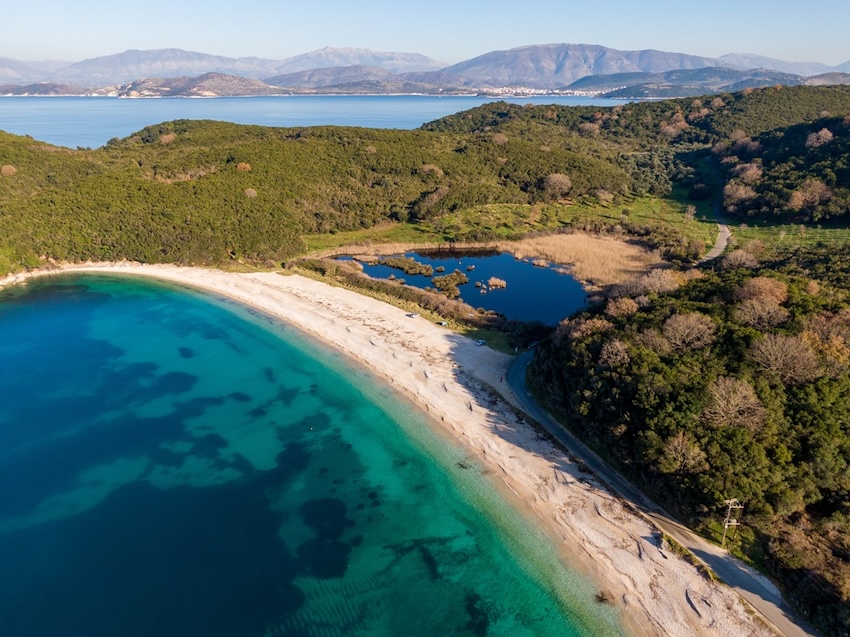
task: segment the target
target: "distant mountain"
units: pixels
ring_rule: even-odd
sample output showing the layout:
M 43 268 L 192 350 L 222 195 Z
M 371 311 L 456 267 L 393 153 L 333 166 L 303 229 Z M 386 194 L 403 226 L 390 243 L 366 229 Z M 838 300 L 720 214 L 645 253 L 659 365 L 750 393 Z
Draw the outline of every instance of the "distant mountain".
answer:
M 326 68 L 318 68 L 294 72 L 267 78 L 263 81 L 271 85 L 282 87 L 315 88 L 322 88 L 342 84 L 348 84 L 356 82 L 398 80 L 398 76 L 393 72 L 378 67 L 365 65 L 355 65 Z
M 0 82 L 9 82 L 18 84 L 29 83 L 35 83 L 44 81 L 49 74 L 60 68 L 67 66 L 70 63 L 59 61 L 49 61 L 27 62 L 6 58 L 0 58 Z
M 837 85 L 843 85 L 850 84 L 850 73 L 844 73 L 837 72 L 833 73 L 827 73 L 806 78 L 804 84 L 810 86 Z
M 494 51 L 429 74 L 417 74 L 413 77 L 419 81 L 435 80 L 477 87 L 520 86 L 542 89 L 563 88 L 585 76 L 628 72 L 647 72 L 654 73 L 677 69 L 691 69 L 719 65 L 715 59 L 652 50 L 632 51 L 620 51 L 597 45 L 573 44 L 550 44 L 521 47 L 504 51 Z
M 380 52 L 359 48 L 336 48 L 326 47 L 315 51 L 290 58 L 278 64 L 276 70 L 277 74 L 286 74 L 313 69 L 352 66 L 367 66 L 381 68 L 395 74 L 439 70 L 447 65 L 422 55 L 413 53 L 385 52 Z
M 767 69 L 804 76 L 811 76 L 825 73 L 836 70 L 835 68 L 816 62 L 788 62 L 754 54 L 738 53 L 732 53 L 721 56 L 718 60 L 723 66 L 740 70 L 754 69 L 756 68 Z
M 79 95 L 85 91 L 82 88 L 65 84 L 60 84 L 43 82 L 27 85 L 0 85 L 0 96 L 68 96 Z
M 270 86 L 259 80 L 218 73 L 208 73 L 197 77 L 159 78 L 152 78 L 140 80 L 119 86 L 112 94 L 121 97 L 215 97 L 238 96 L 272 95 L 286 93 L 279 88 Z
M 454 85 L 411 81 L 407 79 L 408 74 L 398 75 L 386 70 L 371 66 L 359 65 L 355 66 L 324 68 L 297 72 L 268 78 L 264 82 L 297 94 L 312 93 L 337 94 L 447 94 L 468 93 L 468 90 Z
M 256 78 L 272 74 L 278 63 L 254 58 L 243 60 L 175 49 L 160 49 L 156 50 L 129 50 L 122 53 L 85 60 L 57 70 L 48 78 L 54 81 L 60 81 L 95 87 L 129 82 L 148 77 L 167 77 L 194 76 L 212 72 Z
M 569 86 L 571 90 L 599 93 L 607 97 L 626 98 L 665 97 L 679 97 L 697 95 L 723 91 L 733 91 L 779 84 L 791 86 L 805 82 L 802 76 L 763 69 L 758 69 L 742 71 L 728 68 L 716 67 L 708 67 L 700 69 L 668 71 L 664 73 L 629 73 L 591 76 L 580 79 Z
M 37 79 L 96 87 L 134 81 L 141 78 L 195 76 L 212 72 L 258 79 L 315 68 L 360 65 L 366 64 L 385 69 L 391 72 L 434 70 L 441 68 L 443 64 L 419 54 L 377 52 L 364 49 L 323 49 L 284 60 L 271 60 L 253 57 L 232 58 L 170 48 L 153 50 L 130 50 L 117 54 L 93 58 L 52 69 L 49 73 L 42 73 Z M 6 79 L 2 73 L 4 65 L 0 62 L 0 79 Z M 29 82 L 36 76 L 28 73 Z
M 436 93 L 478 92 L 504 94 L 514 88 L 529 91 L 591 90 L 597 92 L 641 86 L 638 94 L 652 97 L 760 86 L 769 83 L 799 83 L 799 77 L 820 76 L 824 82 L 830 73 L 850 72 L 850 62 L 834 67 L 812 62 L 786 62 L 752 54 L 732 53 L 717 59 L 654 50 L 622 51 L 598 45 L 576 44 L 546 44 L 491 52 L 449 67 L 417 53 L 380 52 L 359 48 L 324 48 L 283 60 L 271 60 L 254 57 L 232 58 L 176 49 L 132 50 L 69 64 L 58 62 L 23 62 L 0 57 L 0 83 L 20 87 L 6 90 L 8 94 L 65 94 L 66 87 L 89 87 L 80 91 L 87 94 L 115 94 L 119 91 L 172 95 L 191 90 L 198 94 L 250 94 L 231 91 L 251 91 L 251 85 L 238 85 L 233 81 L 184 87 L 188 79 L 212 74 L 266 81 L 268 85 L 281 86 L 294 92 L 317 93 L 409 92 Z M 702 77 L 686 74 L 663 76 L 659 74 L 693 71 L 704 69 L 721 69 Z M 267 85 L 252 85 L 261 95 L 276 90 Z M 584 78 L 605 76 L 586 85 L 574 84 Z M 162 81 L 169 78 L 183 78 L 173 86 Z M 737 78 L 727 74 L 731 70 L 748 73 Z M 138 84 L 133 88 L 116 88 L 131 83 Z M 160 78 L 140 83 L 143 78 Z

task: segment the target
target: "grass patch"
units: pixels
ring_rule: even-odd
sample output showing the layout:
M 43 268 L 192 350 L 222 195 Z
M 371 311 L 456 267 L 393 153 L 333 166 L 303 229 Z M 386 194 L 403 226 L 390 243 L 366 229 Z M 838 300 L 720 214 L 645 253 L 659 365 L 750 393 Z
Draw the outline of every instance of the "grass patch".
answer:
M 761 219 L 753 219 L 746 222 L 729 224 L 735 245 L 746 248 L 748 244 L 757 241 L 761 243 L 768 255 L 774 255 L 780 252 L 799 247 L 813 247 L 819 244 L 834 245 L 846 245 L 850 240 L 850 228 L 845 227 L 821 225 L 812 226 L 796 224 L 784 224 L 769 220 Z
M 431 222 L 436 232 L 452 240 L 472 240 L 483 235 L 492 240 L 510 240 L 535 232 L 559 230 L 569 226 L 583 229 L 589 226 L 603 230 L 626 224 L 673 229 L 683 238 L 712 244 L 717 233 L 710 201 L 688 202 L 683 189 L 675 189 L 669 198 L 626 196 L 610 202 L 601 201 L 594 197 L 588 197 L 569 203 L 529 204 L 493 204 L 476 206 L 446 214 Z M 687 218 L 686 211 L 689 204 L 696 207 L 694 218 Z

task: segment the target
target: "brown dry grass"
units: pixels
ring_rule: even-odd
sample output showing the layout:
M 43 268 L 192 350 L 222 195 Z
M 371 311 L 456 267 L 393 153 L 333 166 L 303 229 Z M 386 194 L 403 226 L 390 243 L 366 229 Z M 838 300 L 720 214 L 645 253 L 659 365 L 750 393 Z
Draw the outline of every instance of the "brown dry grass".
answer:
M 498 245 L 500 249 L 512 253 L 518 258 L 545 259 L 559 264 L 571 266 L 571 274 L 591 288 L 600 288 L 620 284 L 628 280 L 646 273 L 663 262 L 657 253 L 635 244 L 609 237 L 579 233 L 554 235 L 527 239 L 516 242 L 505 242 Z

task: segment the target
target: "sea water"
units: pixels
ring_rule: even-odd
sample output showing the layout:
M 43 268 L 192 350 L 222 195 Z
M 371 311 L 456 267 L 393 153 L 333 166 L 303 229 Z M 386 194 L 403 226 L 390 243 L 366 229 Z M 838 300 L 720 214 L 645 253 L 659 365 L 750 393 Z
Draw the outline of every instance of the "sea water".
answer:
M 264 126 L 291 127 L 331 125 L 405 129 L 417 128 L 424 123 L 461 111 L 470 109 L 494 100 L 485 96 L 366 95 L 238 97 L 196 99 L 176 98 L 126 99 L 103 97 L 0 97 L 0 130 L 19 135 L 28 135 L 40 141 L 73 148 L 78 146 L 96 148 L 106 144 L 112 137 L 124 138 L 147 126 L 178 119 L 206 119 Z M 572 96 L 538 96 L 529 98 L 506 98 L 511 103 L 611 106 L 624 103 L 618 100 Z
M 595 603 L 595 586 L 566 569 L 552 544 L 503 502 L 464 451 L 434 436 L 426 420 L 390 395 L 389 389 L 287 327 L 237 305 L 170 284 L 106 275 L 65 275 L 36 280 L 0 292 L 0 614 L 3 635 L 83 637 L 258 637 L 266 635 L 612 635 L 620 632 L 613 609 Z

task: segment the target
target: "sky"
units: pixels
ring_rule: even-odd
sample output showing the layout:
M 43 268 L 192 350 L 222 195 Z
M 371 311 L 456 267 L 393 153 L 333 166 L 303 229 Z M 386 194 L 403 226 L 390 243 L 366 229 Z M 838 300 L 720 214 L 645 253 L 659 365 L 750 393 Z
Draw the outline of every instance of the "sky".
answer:
M 679 0 L 429 0 L 423 3 L 400 0 L 149 0 L 27 0 L 5 3 L 0 20 L 0 57 L 29 61 L 53 59 L 71 62 L 136 49 L 176 48 L 229 57 L 257 57 L 280 60 L 325 47 L 358 47 L 381 51 L 420 53 L 450 65 L 488 52 L 535 44 L 560 43 L 597 44 L 620 50 L 653 49 L 712 57 L 734 52 L 752 53 L 787 61 L 815 61 L 833 65 L 850 61 L 850 2 L 844 0 L 716 0 L 686 3 Z

